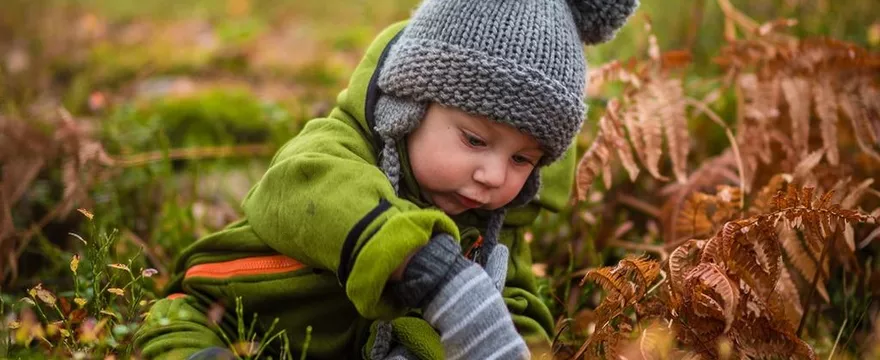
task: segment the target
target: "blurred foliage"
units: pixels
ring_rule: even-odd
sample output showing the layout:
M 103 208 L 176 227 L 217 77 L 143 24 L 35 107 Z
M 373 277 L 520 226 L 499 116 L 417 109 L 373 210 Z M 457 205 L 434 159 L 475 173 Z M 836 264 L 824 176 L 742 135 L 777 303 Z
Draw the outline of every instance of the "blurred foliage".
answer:
M 88 246 L 69 234 L 88 234 L 89 238 L 113 234 L 112 248 L 93 263 L 118 263 L 157 268 L 155 283 L 144 283 L 144 299 L 150 300 L 168 277 L 174 254 L 199 237 L 218 229 L 240 216 L 239 202 L 265 169 L 273 150 L 299 131 L 307 119 L 326 114 L 375 34 L 387 25 L 406 18 L 418 0 L 363 1 L 341 0 L 252 1 L 248 0 L 160 0 L 141 2 L 106 0 L 5 0 L 0 13 L 0 117 L 28 123 L 43 131 L 40 139 L 52 139 L 60 127 L 57 108 L 66 108 L 82 128 L 84 138 L 97 139 L 118 166 L 98 166 L 96 179 L 88 188 L 87 198 L 68 197 L 69 183 L 62 168 L 70 154 L 47 158 L 10 215 L 23 247 L 17 258 L 17 275 L 1 281 L 3 316 L 22 309 L 21 297 L 40 283 L 52 291 L 86 290 L 70 273 L 69 263 L 74 254 L 83 254 Z M 603 193 L 606 208 L 598 197 L 571 206 L 558 214 L 542 214 L 529 235 L 544 300 L 562 323 L 586 322 L 590 314 L 583 311 L 599 304 L 601 291 L 595 284 L 576 285 L 584 270 L 618 262 L 633 251 L 616 245 L 622 241 L 645 244 L 659 238 L 658 225 L 640 211 L 601 211 L 627 199 L 657 194 L 660 186 L 643 178 L 634 183 L 622 180 Z M 642 1 L 640 10 L 611 42 L 585 49 L 592 70 L 612 60 L 643 58 L 649 45 L 644 28 L 649 20 L 663 50 L 684 49 L 694 55 L 683 84 L 694 97 L 707 96 L 719 83 L 703 80 L 722 75 L 715 58 L 724 44 L 724 15 L 715 0 Z M 783 0 L 737 0 L 732 4 L 761 23 L 784 17 L 799 20 L 790 33 L 799 37 L 823 36 L 850 41 L 874 51 L 880 48 L 880 1 Z M 688 130 L 700 138 L 692 142 L 691 163 L 699 163 L 725 150 L 727 141 L 723 130 L 707 121 L 689 119 Z M 833 301 L 825 306 L 845 307 L 850 320 L 866 300 L 847 298 L 842 274 L 835 274 L 827 286 Z M 840 319 L 829 322 L 813 321 L 813 340 L 826 350 L 832 346 Z M 724 119 L 735 119 L 737 97 L 730 92 L 720 94 L 712 109 Z M 578 143 L 579 156 L 585 152 L 596 132 L 600 111 L 592 111 Z M 72 206 L 90 209 L 96 216 L 88 222 L 76 211 L 52 218 L 57 204 L 73 198 Z M 604 108 L 613 90 L 587 100 L 592 109 Z M 52 219 L 34 232 L 24 231 L 43 218 Z M 40 353 L 17 352 L 15 356 L 42 358 Z M 8 355 L 8 344 L 0 339 L 0 356 Z M 636 224 L 638 231 L 622 231 L 623 224 Z M 115 279 L 92 277 L 94 282 L 114 283 Z M 99 319 L 101 309 L 89 308 L 89 315 Z M 618 231 L 626 236 L 610 244 Z M 176 156 L 182 148 L 196 151 Z M 2 318 L 1 337 L 8 323 Z M 106 354 L 107 346 L 93 354 Z

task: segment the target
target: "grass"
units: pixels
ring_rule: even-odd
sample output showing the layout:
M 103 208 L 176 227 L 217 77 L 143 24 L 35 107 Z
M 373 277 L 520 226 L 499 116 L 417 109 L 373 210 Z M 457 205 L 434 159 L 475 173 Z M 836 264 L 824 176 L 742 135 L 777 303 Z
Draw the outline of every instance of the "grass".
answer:
M 371 1 L 329 0 L 318 1 L 168 0 L 141 2 L 102 0 L 13 0 L 0 19 L 0 33 L 19 40 L 15 43 L 0 35 L 0 45 L 11 44 L 31 52 L 29 67 L 18 74 L 0 71 L 0 99 L 5 114 L 27 114 L 33 104 L 51 96 L 90 127 L 110 154 L 132 161 L 132 165 L 110 171 L 89 191 L 89 201 L 79 204 L 96 214 L 92 217 L 76 212 L 45 227 L 25 251 L 18 281 L 0 289 L 0 357 L 36 358 L 88 354 L 98 357 L 113 353 L 120 359 L 135 352 L 129 340 L 144 313 L 168 278 L 173 256 L 190 243 L 240 216 L 239 202 L 266 167 L 272 151 L 237 154 L 217 150 L 256 143 L 275 149 L 300 130 L 306 120 L 326 113 L 375 34 L 390 23 L 406 18 L 417 0 Z M 615 262 L 627 252 L 602 243 L 601 225 L 640 219 L 638 214 L 619 214 L 573 225 L 571 220 L 595 204 L 587 202 L 554 214 L 543 214 L 531 230 L 535 263 L 565 264 L 548 267 L 548 276 L 539 278 L 543 298 L 555 315 L 576 323 L 583 309 L 595 304 L 600 292 L 594 287 L 574 288 L 571 279 L 578 269 Z M 723 42 L 723 16 L 715 1 L 648 2 L 612 42 L 586 49 L 591 67 L 616 59 L 642 57 L 648 45 L 643 29 L 649 18 L 663 49 L 690 48 L 694 54 L 693 71 L 702 75 L 718 72 L 711 59 Z M 744 1 L 734 3 L 760 22 L 793 15 L 801 22 L 794 29 L 795 35 L 823 35 L 856 42 L 876 51 L 880 41 L 871 39 L 880 5 L 871 1 Z M 854 338 L 872 300 L 849 297 L 846 285 L 828 289 L 837 294 L 830 306 L 844 307 L 846 317 L 838 328 L 816 328 L 821 346 L 836 354 L 860 340 Z M 21 229 L 52 209 L 64 192 L 60 163 L 42 173 L 13 213 L 14 226 Z M 704 136 L 694 153 L 712 155 L 725 140 L 722 132 L 707 130 L 702 123 L 692 123 Z M 285 342 L 284 333 L 254 334 L 239 310 L 235 338 Z M 201 155 L 171 156 L 180 148 L 208 149 Z M 241 354 L 257 355 L 264 345 L 248 343 Z M 628 185 L 632 193 L 657 191 L 637 185 Z M 591 107 L 602 107 L 604 99 L 590 99 Z M 584 138 L 589 139 L 595 122 L 587 125 Z M 730 102 L 719 113 L 734 108 Z M 582 152 L 589 142 L 579 144 Z

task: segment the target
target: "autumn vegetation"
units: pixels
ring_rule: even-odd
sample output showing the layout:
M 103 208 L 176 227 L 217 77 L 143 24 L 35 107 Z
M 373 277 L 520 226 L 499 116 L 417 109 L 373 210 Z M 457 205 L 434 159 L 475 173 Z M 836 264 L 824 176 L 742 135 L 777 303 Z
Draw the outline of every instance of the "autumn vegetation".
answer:
M 538 358 L 597 359 L 880 358 L 880 241 L 880 197 L 875 178 L 880 170 L 880 23 L 842 24 L 803 11 L 838 6 L 821 0 L 775 2 L 700 0 L 675 3 L 691 14 L 679 20 L 676 6 L 647 4 L 615 40 L 599 49 L 588 49 L 590 118 L 577 141 L 579 162 L 570 207 L 557 214 L 543 213 L 528 234 L 542 297 L 558 320 L 551 348 L 535 349 Z M 193 240 L 238 219 L 240 199 L 263 170 L 274 151 L 310 118 L 325 112 L 373 35 L 387 23 L 404 18 L 415 1 L 349 8 L 331 14 L 311 2 L 270 6 L 244 0 L 228 0 L 207 23 L 156 15 L 153 22 L 122 14 L 112 21 L 89 9 L 113 7 L 95 0 L 78 7 L 47 0 L 18 1 L 0 19 L 0 102 L 0 289 L 0 358 L 137 358 L 131 337 L 170 277 L 174 255 Z M 226 334 L 230 347 L 242 358 L 263 358 L 267 345 L 285 346 L 285 333 L 252 326 L 249 315 L 217 306 L 210 316 L 234 313 L 240 324 L 238 334 Z M 879 7 L 865 3 L 843 13 L 857 20 Z M 153 55 L 164 50 L 190 46 L 185 55 Z M 52 25 L 73 17 L 76 31 Z M 353 19 L 350 27 L 339 30 L 337 16 Z M 26 14 L 39 14 L 45 21 L 28 23 Z

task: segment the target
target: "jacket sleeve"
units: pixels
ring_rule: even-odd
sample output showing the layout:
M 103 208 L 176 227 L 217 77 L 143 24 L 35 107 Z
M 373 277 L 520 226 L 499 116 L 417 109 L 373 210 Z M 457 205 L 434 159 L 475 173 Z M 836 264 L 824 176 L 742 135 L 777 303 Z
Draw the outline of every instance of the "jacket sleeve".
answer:
M 141 356 L 145 359 L 168 360 L 184 359 L 196 352 L 213 346 L 226 347 L 225 342 L 221 340 L 217 326 L 212 324 L 206 315 L 207 311 L 199 305 L 195 297 L 189 296 L 184 296 L 172 299 L 167 298 L 158 300 L 151 308 L 146 318 L 136 334 L 134 340 L 136 348 L 141 349 Z
M 282 147 L 262 179 L 253 187 L 243 203 L 244 212 L 255 233 L 274 250 L 314 267 L 334 271 L 356 309 L 365 319 L 390 318 L 404 314 L 406 309 L 392 300 L 392 295 L 384 293 L 385 285 L 391 274 L 411 252 L 427 243 L 434 232 L 447 232 L 459 241 L 458 229 L 454 222 L 440 210 L 422 209 L 407 200 L 398 197 L 384 173 L 377 167 L 373 148 L 354 120 L 331 117 L 309 121 L 301 133 Z
M 537 199 L 529 204 L 520 208 L 513 209 L 509 212 L 500 236 L 499 242 L 504 243 L 510 250 L 510 259 L 505 287 L 502 294 L 519 332 L 529 342 L 549 342 L 554 332 L 554 319 L 549 309 L 538 295 L 537 283 L 532 270 L 533 263 L 530 246 L 525 240 L 526 228 L 533 223 L 541 211 L 559 211 L 565 206 L 569 199 L 574 176 L 575 162 L 575 150 L 573 145 L 562 159 L 542 170 L 542 187 Z

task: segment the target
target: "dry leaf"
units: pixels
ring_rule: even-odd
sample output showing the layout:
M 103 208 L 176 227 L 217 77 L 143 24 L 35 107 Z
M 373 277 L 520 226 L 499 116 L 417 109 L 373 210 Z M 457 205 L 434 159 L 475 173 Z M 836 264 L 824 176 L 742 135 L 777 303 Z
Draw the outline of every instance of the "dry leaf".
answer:
M 111 293 L 119 296 L 123 296 L 125 295 L 125 291 L 123 289 L 119 288 L 108 288 L 107 291 Z

